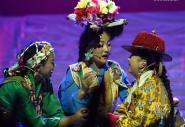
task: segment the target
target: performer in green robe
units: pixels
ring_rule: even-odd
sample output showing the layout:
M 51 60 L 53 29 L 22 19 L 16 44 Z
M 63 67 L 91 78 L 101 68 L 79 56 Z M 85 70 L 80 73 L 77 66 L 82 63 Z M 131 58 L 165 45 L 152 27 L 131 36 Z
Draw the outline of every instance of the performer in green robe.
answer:
M 18 123 L 21 123 L 21 125 L 35 127 L 56 127 L 60 126 L 64 127 L 84 120 L 87 115 L 86 109 L 82 108 L 72 116 L 68 117 L 65 117 L 62 109 L 59 102 L 55 96 L 53 90 L 50 80 L 55 64 L 54 63 L 54 50 L 50 43 L 46 42 L 36 42 L 31 44 L 20 52 L 17 56 L 17 63 L 13 66 L 4 70 L 5 78 L 4 82 L 0 86 L 0 126 L 9 127 L 18 126 Z

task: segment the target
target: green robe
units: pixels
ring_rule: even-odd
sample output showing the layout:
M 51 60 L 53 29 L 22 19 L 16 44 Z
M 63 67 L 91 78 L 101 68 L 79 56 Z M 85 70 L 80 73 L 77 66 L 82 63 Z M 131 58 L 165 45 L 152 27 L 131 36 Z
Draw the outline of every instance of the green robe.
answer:
M 42 115 L 38 115 L 30 99 L 30 90 L 23 86 L 23 84 L 21 83 L 24 79 L 22 77 L 18 76 L 11 77 L 6 79 L 3 84 L 0 85 L 0 104 L 8 110 L 11 111 L 16 111 L 16 116 L 20 122 L 21 121 L 23 124 L 26 120 L 33 127 L 45 127 L 43 126 L 51 127 L 55 127 L 59 126 L 59 120 L 64 117 L 64 114 L 59 102 L 53 92 L 52 84 L 48 81 L 45 85 L 45 88 L 41 87 L 42 86 L 41 82 L 40 84 L 35 84 L 34 80 L 33 75 L 29 74 L 28 77 L 31 81 L 32 85 L 32 87 L 35 91 L 35 94 L 37 98 L 41 89 L 43 93 L 42 96 L 43 98 L 41 103 L 42 103 L 41 107 L 42 111 Z

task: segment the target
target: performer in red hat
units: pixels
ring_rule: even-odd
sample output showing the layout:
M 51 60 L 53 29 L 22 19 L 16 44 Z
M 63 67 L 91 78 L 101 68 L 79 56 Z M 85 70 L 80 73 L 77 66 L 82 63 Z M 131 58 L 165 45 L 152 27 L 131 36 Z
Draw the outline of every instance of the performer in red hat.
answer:
M 128 59 L 129 68 L 128 69 L 130 73 L 134 76 L 136 80 L 133 84 L 129 89 L 129 94 L 126 99 L 115 112 L 119 116 L 115 124 L 119 127 L 149 127 L 147 126 L 154 127 L 162 126 L 165 127 L 169 127 L 173 126 L 173 116 L 174 112 L 173 101 L 172 95 L 170 87 L 170 82 L 166 74 L 167 72 L 164 65 L 161 63 L 164 61 L 172 61 L 172 57 L 165 53 L 165 44 L 164 40 L 155 33 L 145 32 L 138 33 L 133 41 L 131 46 L 121 46 L 127 51 L 131 52 L 131 56 Z

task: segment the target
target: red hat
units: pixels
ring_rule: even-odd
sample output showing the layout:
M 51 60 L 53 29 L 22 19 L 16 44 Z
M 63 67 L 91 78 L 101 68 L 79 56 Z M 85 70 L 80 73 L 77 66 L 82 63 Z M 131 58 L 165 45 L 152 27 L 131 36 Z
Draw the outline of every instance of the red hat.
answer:
M 131 46 L 126 45 L 122 46 L 124 49 L 130 52 L 133 52 L 137 50 L 144 50 L 153 51 L 151 52 L 156 53 L 160 55 L 161 57 L 162 55 L 162 60 L 165 61 L 172 61 L 172 57 L 169 55 L 165 53 L 165 43 L 163 39 L 154 33 L 146 32 L 139 32 L 136 36 L 134 40 L 133 41 Z

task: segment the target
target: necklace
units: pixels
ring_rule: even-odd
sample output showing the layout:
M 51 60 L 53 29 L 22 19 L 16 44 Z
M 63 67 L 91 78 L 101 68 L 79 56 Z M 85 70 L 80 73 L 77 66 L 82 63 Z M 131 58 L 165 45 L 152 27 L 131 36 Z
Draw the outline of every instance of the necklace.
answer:
M 37 113 L 40 114 L 42 114 L 41 104 L 42 100 L 42 92 L 39 93 L 38 97 L 36 97 L 36 94 L 32 86 L 32 84 L 30 80 L 26 75 L 24 78 L 26 82 L 26 84 L 30 87 L 29 91 L 30 89 L 30 99 L 32 103 L 32 104 L 35 108 Z

